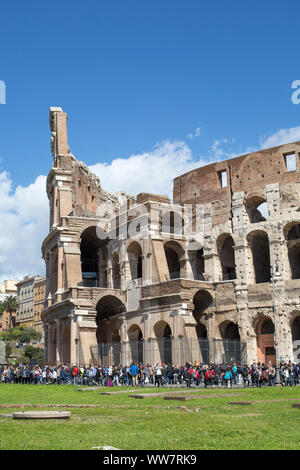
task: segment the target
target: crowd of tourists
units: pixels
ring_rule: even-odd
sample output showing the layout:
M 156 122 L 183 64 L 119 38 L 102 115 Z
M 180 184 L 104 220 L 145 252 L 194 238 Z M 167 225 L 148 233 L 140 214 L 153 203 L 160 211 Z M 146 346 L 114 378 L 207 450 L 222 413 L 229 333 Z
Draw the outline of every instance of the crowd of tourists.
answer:
M 42 366 L 34 365 L 30 366 L 21 364 L 12 366 L 0 366 L 0 383 L 31 384 L 71 384 L 91 386 L 95 385 L 102 386 L 155 386 L 159 387 L 171 385 L 180 385 L 188 387 L 230 387 L 235 386 L 254 387 L 271 386 L 275 384 L 276 373 L 275 368 L 271 363 L 267 364 L 257 362 L 249 366 L 236 364 L 226 365 L 222 364 L 210 365 L 196 363 L 182 366 L 159 364 L 152 366 L 148 364 L 144 365 L 132 363 L 128 366 L 96 366 L 92 365 L 86 366 L 78 365 Z M 297 386 L 300 382 L 300 364 L 290 363 L 280 364 L 280 381 L 283 386 Z

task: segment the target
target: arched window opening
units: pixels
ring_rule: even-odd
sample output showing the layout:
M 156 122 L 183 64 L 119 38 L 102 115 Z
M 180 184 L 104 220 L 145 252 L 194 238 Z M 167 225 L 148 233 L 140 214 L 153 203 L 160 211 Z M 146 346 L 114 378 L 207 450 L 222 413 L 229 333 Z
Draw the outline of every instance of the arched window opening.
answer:
M 175 250 L 167 247 L 165 249 L 165 253 L 167 261 L 169 272 L 170 278 L 173 279 L 180 278 L 180 265 L 178 257 L 178 255 Z
M 275 330 L 273 321 L 270 318 L 262 317 L 258 323 L 256 329 L 257 337 L 256 335 L 257 343 L 257 357 L 258 361 L 267 363 L 270 362 L 275 364 L 276 360 L 276 354 L 275 349 L 274 336 Z
M 289 261 L 291 274 L 291 279 L 300 279 L 300 224 L 294 224 L 289 230 L 286 237 L 287 238 L 288 254 Z
M 232 322 L 230 322 L 227 326 L 224 333 L 224 337 L 225 339 L 234 340 L 240 340 L 240 336 L 239 332 L 238 325 Z
M 81 237 L 81 243 L 80 247 L 81 255 L 82 281 L 82 285 L 86 287 L 107 287 L 107 252 L 106 247 L 107 241 L 98 237 L 97 228 L 95 227 L 90 227 L 84 231 Z
M 293 345 L 294 362 L 299 363 L 300 361 L 300 316 L 297 316 L 292 323 L 291 328 L 292 339 Z
M 231 236 L 227 235 L 225 239 L 222 235 L 219 239 L 217 244 L 218 244 L 219 257 L 222 270 L 222 281 L 228 280 L 232 280 L 236 279 L 235 259 L 234 254 L 234 242 Z
M 198 325 L 199 324 L 201 323 L 201 320 L 205 314 L 206 310 L 212 305 L 213 301 L 212 297 L 208 291 L 204 290 L 199 290 L 195 295 L 193 299 L 194 308 L 193 313 L 193 315 Z
M 274 325 L 272 321 L 273 320 L 268 319 L 264 321 L 261 326 L 261 332 L 259 332 L 263 335 L 270 334 L 274 334 Z
M 257 223 L 268 220 L 269 219 L 269 215 L 267 203 L 265 199 L 260 196 L 256 196 L 251 198 L 246 202 L 246 208 L 248 215 L 250 224 L 251 223 Z
M 143 335 L 141 330 L 139 326 L 137 325 L 133 325 L 129 328 L 128 333 L 128 335 L 131 352 L 131 360 L 135 362 L 136 364 L 139 363 L 143 363 Z
M 300 224 L 296 224 L 292 226 L 292 228 L 288 231 L 287 238 L 289 240 L 296 240 L 300 239 Z
M 225 321 L 219 327 L 222 339 L 223 339 L 223 349 L 224 351 L 223 362 L 227 363 L 228 362 L 234 362 L 239 363 L 241 360 L 241 346 L 239 330 L 238 325 L 233 322 Z
M 271 278 L 270 261 L 269 240 L 266 232 L 258 231 L 248 236 L 249 245 L 251 249 L 253 266 L 255 281 L 257 284 L 260 283 L 270 282 Z
M 142 250 L 140 245 L 136 242 L 132 242 L 129 246 L 127 250 L 129 263 L 130 267 L 131 276 L 132 280 L 142 278 L 143 274 L 142 269 Z

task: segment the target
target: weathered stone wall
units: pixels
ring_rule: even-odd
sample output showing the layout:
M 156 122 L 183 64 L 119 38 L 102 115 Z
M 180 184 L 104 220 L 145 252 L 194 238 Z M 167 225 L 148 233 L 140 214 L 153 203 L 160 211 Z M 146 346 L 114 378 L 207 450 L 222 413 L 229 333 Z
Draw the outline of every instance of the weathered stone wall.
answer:
M 44 241 L 42 249 L 47 268 L 47 307 L 43 316 L 47 338 L 49 362 L 89 362 L 89 346 L 95 346 L 99 337 L 103 342 L 119 341 L 123 352 L 129 348 L 133 339 L 144 342 L 144 353 L 149 342 L 157 343 L 166 339 L 197 341 L 202 338 L 241 341 L 247 344 L 247 361 L 266 360 L 276 345 L 280 359 L 289 360 L 293 358 L 292 340 L 295 334 L 294 322 L 300 312 L 300 266 L 300 247 L 298 252 L 297 223 L 300 228 L 299 179 L 299 142 L 257 152 L 194 170 L 174 180 L 174 204 L 166 196 L 142 193 L 134 197 L 120 191 L 114 195 L 107 193 L 85 164 L 76 160 L 69 150 L 66 129 L 67 115 L 59 108 L 50 108 L 53 166 L 47 179 L 47 189 L 50 205 L 50 232 Z M 85 236 L 92 233 L 90 256 L 94 257 L 95 280 L 91 283 L 88 278 L 83 278 L 82 242 Z M 190 210 L 193 217 L 189 222 L 195 233 L 180 231 L 176 225 L 168 227 L 166 220 L 186 221 Z M 261 326 L 268 318 L 275 325 L 275 335 L 269 334 L 266 342 L 261 335 Z M 286 158 L 288 154 L 295 154 L 296 168 L 287 172 Z M 188 358 L 199 359 L 200 349 L 192 346 Z M 266 204 L 264 215 L 259 208 L 262 203 Z M 221 176 L 222 171 L 226 173 L 225 184 Z M 133 354 L 125 357 L 127 362 L 135 356 Z M 291 230 L 295 230 L 294 238 L 290 239 Z M 190 209 L 183 204 L 193 204 Z

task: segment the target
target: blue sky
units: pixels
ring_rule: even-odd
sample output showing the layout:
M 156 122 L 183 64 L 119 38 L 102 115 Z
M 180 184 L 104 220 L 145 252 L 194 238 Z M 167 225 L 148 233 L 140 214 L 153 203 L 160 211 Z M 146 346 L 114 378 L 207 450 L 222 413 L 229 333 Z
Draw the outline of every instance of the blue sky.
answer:
M 279 137 L 300 140 L 300 107 L 291 103 L 292 82 L 300 78 L 299 43 L 299 24 L 300 4 L 295 0 L 284 2 L 273 0 L 243 2 L 239 1 L 159 0 L 64 1 L 18 1 L 1 5 L 0 43 L 1 47 L 0 80 L 6 81 L 7 103 L 0 106 L 0 174 L 2 178 L 2 201 L 8 201 L 8 208 L 0 216 L 4 220 L 21 210 L 19 206 L 25 193 L 29 202 L 44 186 L 42 175 L 48 174 L 51 164 L 48 106 L 62 106 L 69 116 L 69 145 L 75 156 L 93 167 L 101 177 L 103 186 L 115 191 L 122 189 L 139 191 L 140 187 L 128 183 L 130 176 L 128 160 L 139 169 L 147 159 L 146 174 L 151 165 L 167 153 L 172 156 L 164 166 L 165 172 L 171 167 L 169 181 L 162 179 L 153 189 L 168 194 L 172 178 L 187 170 L 196 162 L 200 164 L 244 153 L 268 142 L 276 144 Z M 18 230 L 44 226 L 48 217 L 45 198 L 42 194 L 39 211 L 36 205 L 23 207 L 23 220 Z M 25 274 L 27 264 L 9 272 L 2 269 L 0 253 L 0 277 Z M 123 168 L 123 179 L 111 178 L 112 170 L 117 171 Z M 41 264 L 35 264 L 27 269 L 32 273 Z M 34 210 L 42 216 L 43 222 L 34 215 Z M 12 237 L 8 232 L 2 246 Z M 2 266 L 8 258 L 7 252 L 2 258 Z
M 13 174 L 14 184 L 29 184 L 35 175 L 46 174 L 51 163 L 49 148 L 48 106 L 62 106 L 69 116 L 69 137 L 71 149 L 78 158 L 92 164 L 150 150 L 156 143 L 165 139 L 181 140 L 200 126 L 203 136 L 190 142 L 194 157 L 205 155 L 215 139 L 236 139 L 236 152 L 257 144 L 259 137 L 298 124 L 300 108 L 291 103 L 291 82 L 300 77 L 299 44 L 299 2 L 259 1 L 244 2 L 236 1 L 165 0 L 137 1 L 133 0 L 93 1 L 54 1 L 50 3 L 37 1 L 5 3 L 1 7 L 1 59 L 0 78 L 7 83 L 7 104 L 0 106 L 0 145 L 1 167 Z

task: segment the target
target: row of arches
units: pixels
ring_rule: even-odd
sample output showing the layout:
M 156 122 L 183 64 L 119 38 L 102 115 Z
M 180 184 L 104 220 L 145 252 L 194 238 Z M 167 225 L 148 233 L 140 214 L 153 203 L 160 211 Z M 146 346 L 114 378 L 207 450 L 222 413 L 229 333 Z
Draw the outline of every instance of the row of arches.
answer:
M 265 362 L 269 360 L 274 363 L 276 358 L 275 356 L 274 339 L 275 328 L 272 319 L 263 315 L 256 320 L 253 326 L 253 331 L 256 336 L 257 348 L 257 355 L 258 361 Z M 195 295 L 193 300 L 194 306 L 193 315 L 197 323 L 197 327 L 196 328 L 198 339 L 207 338 L 207 330 L 205 324 L 206 315 L 207 315 L 209 307 L 213 305 L 213 300 L 209 292 L 200 289 Z M 240 341 L 240 335 L 238 325 L 232 321 L 225 320 L 218 327 L 219 331 L 217 335 L 223 340 Z M 300 314 L 291 321 L 291 337 L 292 343 L 300 340 Z
M 81 239 L 81 254 L 82 282 L 84 286 L 95 287 L 108 287 L 108 254 L 107 239 L 99 239 L 96 227 L 90 227 L 83 232 Z M 247 237 L 250 259 L 250 267 L 253 273 L 253 282 L 257 284 L 270 282 L 271 278 L 269 239 L 267 233 L 261 230 L 256 230 L 249 233 Z M 220 265 L 220 281 L 233 280 L 237 278 L 235 261 L 234 240 L 230 234 L 223 234 L 218 237 L 216 244 L 218 257 Z M 300 223 L 291 223 L 284 231 L 287 244 L 289 265 L 292 279 L 300 279 Z M 164 250 L 170 279 L 175 279 L 186 276 L 183 272 L 185 253 L 182 245 L 174 240 L 164 242 Z M 143 278 L 143 255 L 140 243 L 132 240 L 127 249 L 131 280 Z M 203 248 L 193 251 L 188 251 L 188 256 L 194 280 L 205 280 L 205 262 Z M 119 253 L 114 252 L 111 262 L 112 272 L 112 288 L 121 289 L 121 274 Z

